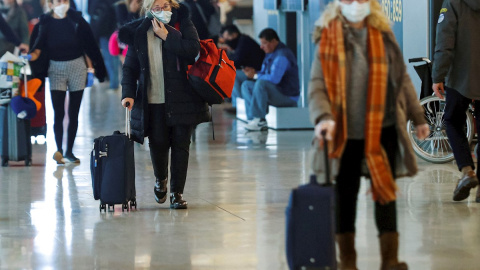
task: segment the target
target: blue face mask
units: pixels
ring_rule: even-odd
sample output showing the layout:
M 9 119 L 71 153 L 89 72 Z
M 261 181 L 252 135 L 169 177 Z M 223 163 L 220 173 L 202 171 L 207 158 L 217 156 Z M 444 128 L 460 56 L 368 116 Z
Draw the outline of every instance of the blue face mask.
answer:
M 170 21 L 173 13 L 169 11 L 164 11 L 158 12 L 148 11 L 147 13 L 147 17 L 151 19 L 155 18 L 159 21 L 165 24 L 168 24 Z

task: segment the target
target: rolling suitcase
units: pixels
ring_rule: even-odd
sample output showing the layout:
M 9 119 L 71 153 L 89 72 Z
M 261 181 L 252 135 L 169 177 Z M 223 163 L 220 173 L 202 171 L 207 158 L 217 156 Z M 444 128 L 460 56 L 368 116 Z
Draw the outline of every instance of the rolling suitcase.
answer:
M 330 169 L 328 159 L 328 147 L 325 141 L 325 166 L 326 184 L 321 185 L 317 181 L 315 173 L 311 175 L 309 184 L 300 186 L 291 192 L 289 203 L 286 209 L 286 254 L 289 268 L 293 270 L 300 269 L 332 270 L 337 268 L 335 242 L 335 193 L 333 185 L 330 178 Z
M 90 166 L 92 181 L 93 192 L 95 200 L 100 200 L 100 211 L 107 211 L 107 204 L 109 211 L 114 211 L 114 204 L 122 204 L 122 211 L 137 207 L 136 201 L 135 178 L 134 149 L 134 144 L 130 137 L 130 113 L 126 108 L 126 134 L 115 131 L 112 135 L 99 137 L 94 140 L 93 150 L 91 152 L 91 157 Z
M 0 108 L 0 145 L 1 165 L 4 167 L 8 166 L 8 161 L 25 161 L 25 166 L 31 166 L 32 162 L 32 147 L 30 135 L 30 120 L 22 119 L 18 118 L 9 105 L 2 105 Z
M 30 120 L 18 118 L 17 115 L 9 104 L 11 100 L 0 106 L 0 145 L 1 167 L 7 167 L 9 161 L 24 161 L 26 166 L 32 166 L 32 155 L 31 132 Z M 24 88 L 26 98 L 28 95 L 26 80 L 26 73 L 25 76 L 25 81 Z

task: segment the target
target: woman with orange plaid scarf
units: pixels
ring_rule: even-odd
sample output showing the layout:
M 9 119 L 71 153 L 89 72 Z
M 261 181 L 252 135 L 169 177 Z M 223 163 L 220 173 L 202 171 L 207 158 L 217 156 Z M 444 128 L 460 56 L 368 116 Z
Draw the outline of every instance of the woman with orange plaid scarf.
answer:
M 321 131 L 327 131 L 326 138 L 331 145 L 329 156 L 334 159 L 338 159 L 338 174 L 336 178 L 336 207 L 337 241 L 340 252 L 340 269 L 356 269 L 355 230 L 356 207 L 361 175 L 371 178 L 371 189 L 375 205 L 375 220 L 379 234 L 381 257 L 381 270 L 408 269 L 406 263 L 398 262 L 398 242 L 399 236 L 397 231 L 396 194 L 397 187 L 394 180 L 397 177 L 414 175 L 417 171 L 415 156 L 406 132 L 406 123 L 409 118 L 416 123 L 417 136 L 422 139 L 429 135 L 429 129 L 424 118 L 423 108 L 419 104 L 414 87 L 406 71 L 402 53 L 395 39 L 388 20 L 377 0 L 335 0 L 327 8 L 318 22 L 315 36 L 318 43 L 318 50 L 312 66 L 309 88 L 309 104 L 311 120 L 315 125 L 315 134 L 318 139 L 322 139 Z

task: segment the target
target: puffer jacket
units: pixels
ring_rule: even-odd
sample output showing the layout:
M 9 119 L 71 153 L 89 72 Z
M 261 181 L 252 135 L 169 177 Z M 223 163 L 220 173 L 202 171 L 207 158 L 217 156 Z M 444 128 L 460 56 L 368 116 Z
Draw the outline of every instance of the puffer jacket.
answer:
M 179 9 L 172 8 L 172 17 L 170 23 L 166 26 L 169 33 L 163 44 L 164 85 L 167 126 L 182 125 L 196 125 L 210 120 L 209 107 L 193 89 L 188 81 L 186 72 L 188 64 L 193 64 L 200 50 L 200 44 L 197 32 L 188 16 L 188 9 L 181 4 Z M 131 97 L 135 100 L 131 116 L 132 139 L 142 144 L 149 129 L 147 88 L 150 81 L 150 62 L 148 50 L 147 32 L 152 25 L 151 20 L 147 18 L 140 18 L 122 27 L 119 31 L 119 39 L 129 46 L 123 68 L 122 91 L 122 99 Z

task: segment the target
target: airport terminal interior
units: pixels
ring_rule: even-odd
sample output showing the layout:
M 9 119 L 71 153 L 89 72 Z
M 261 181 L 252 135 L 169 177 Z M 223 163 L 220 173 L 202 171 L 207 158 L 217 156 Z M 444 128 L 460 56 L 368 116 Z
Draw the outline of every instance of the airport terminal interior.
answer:
M 47 84 L 46 98 L 47 138 L 35 137 L 32 148 L 32 166 L 25 166 L 24 162 L 9 162 L 9 167 L 0 167 L 0 269 L 111 269 L 224 270 L 242 269 L 279 270 L 288 269 L 285 251 L 285 211 L 292 189 L 308 182 L 310 171 L 309 155 L 313 134 L 308 118 L 299 119 L 308 112 L 306 95 L 312 51 L 311 32 L 314 22 L 328 1 L 298 1 L 305 5 L 284 12 L 281 7 L 267 8 L 267 0 L 256 0 L 239 7 L 252 9 L 252 20 L 238 19 L 238 27 L 256 38 L 260 30 L 268 26 L 276 28 L 281 38 L 289 39 L 299 59 L 302 94 L 297 114 L 299 118 L 278 125 L 293 125 L 307 121 L 307 127 L 281 128 L 270 127 L 267 131 L 247 132 L 242 117 L 225 113 L 228 103 L 212 106 L 213 123 L 204 123 L 197 126 L 190 148 L 189 167 L 184 197 L 188 202 L 188 209 L 170 209 L 170 203 L 157 204 L 153 190 L 155 181 L 148 145 L 135 143 L 135 176 L 137 207 L 126 212 L 117 204 L 113 211 L 100 212 L 99 202 L 93 198 L 90 157 L 94 138 L 125 130 L 125 109 L 120 105 L 121 89 L 110 90 L 107 82 L 97 82 L 85 91 L 79 115 L 79 126 L 74 151 L 81 164 L 57 165 L 52 156 L 56 150 L 53 129 L 53 111 Z M 397 179 L 398 189 L 397 207 L 400 238 L 399 259 L 406 262 L 412 270 L 480 270 L 480 203 L 475 202 L 475 188 L 468 199 L 458 202 L 452 200 L 454 187 L 461 175 L 454 161 L 441 164 L 430 163 L 417 157 L 419 172 L 416 176 Z M 432 1 L 402 0 L 396 1 L 380 1 L 404 5 L 401 26 L 394 16 L 396 34 L 407 58 L 429 56 L 429 39 L 430 29 L 428 16 Z M 364 270 L 380 269 L 378 233 L 374 221 L 374 208 L 368 180 L 362 179 L 358 199 L 356 243 L 358 268 Z M 420 89 L 420 82 L 410 65 L 409 68 L 416 87 Z M 294 29 L 284 25 L 292 20 L 297 20 Z M 80 8 L 85 1 L 76 1 Z M 426 16 L 419 19 L 418 12 Z M 423 33 L 413 32 L 413 28 Z

